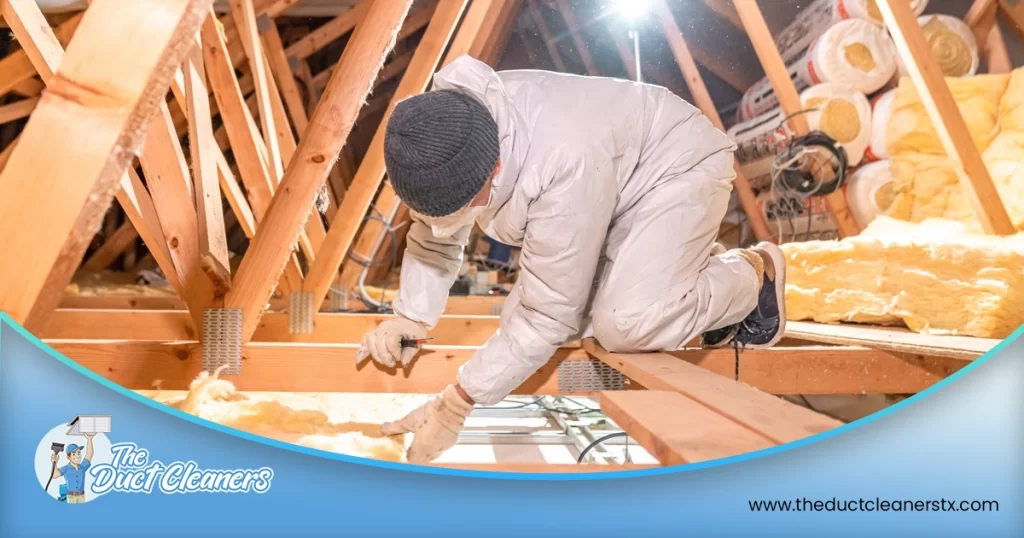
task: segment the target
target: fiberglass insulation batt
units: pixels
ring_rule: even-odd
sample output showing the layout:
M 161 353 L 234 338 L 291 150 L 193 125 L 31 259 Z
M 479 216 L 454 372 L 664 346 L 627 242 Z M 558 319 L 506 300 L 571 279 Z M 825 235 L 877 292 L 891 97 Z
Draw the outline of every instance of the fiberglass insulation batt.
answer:
M 965 191 L 910 80 L 903 77 L 896 92 L 886 137 L 894 185 L 894 199 L 886 214 L 897 219 L 918 222 L 928 218 L 943 218 L 963 222 L 971 232 L 982 230 Z M 946 79 L 974 142 L 979 151 L 1014 226 L 1019 230 L 1024 230 L 1024 68 L 1018 68 L 1009 75 L 985 75 Z
M 788 320 L 810 320 L 826 323 L 845 321 L 880 324 L 906 324 L 911 330 L 933 334 L 951 334 L 1004 339 L 1024 321 L 1024 233 L 1009 237 L 970 234 L 962 223 L 945 220 L 929 220 L 917 225 L 884 217 L 876 218 L 860 235 L 837 241 L 812 241 L 782 245 L 787 258 L 786 308 Z

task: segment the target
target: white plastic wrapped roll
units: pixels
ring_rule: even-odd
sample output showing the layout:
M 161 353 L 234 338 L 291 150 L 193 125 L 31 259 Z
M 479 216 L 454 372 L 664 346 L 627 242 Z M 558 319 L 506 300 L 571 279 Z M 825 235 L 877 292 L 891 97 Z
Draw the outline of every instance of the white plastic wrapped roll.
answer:
M 933 57 L 940 68 L 944 76 L 953 77 L 971 76 L 977 73 L 979 65 L 979 56 L 977 42 L 969 26 L 961 20 L 951 16 L 938 14 L 919 17 L 918 20 L 927 41 Z M 897 56 L 898 70 L 901 75 L 907 75 L 906 67 L 902 59 Z
M 886 145 L 886 129 L 892 114 L 892 110 L 895 94 L 895 88 L 878 96 L 872 100 L 872 124 L 870 142 L 864 153 L 864 161 L 869 162 L 880 161 L 888 158 L 888 151 Z
M 780 108 L 751 120 L 736 124 L 726 132 L 737 145 L 735 156 L 745 177 L 756 189 L 770 184 L 771 170 L 776 150 L 785 139 L 787 135 L 785 126 L 781 126 L 784 116 Z
M 801 57 L 804 51 L 831 26 L 840 21 L 853 18 L 867 20 L 879 25 L 883 22 L 875 0 L 816 0 L 798 14 L 795 20 L 777 36 L 776 43 L 784 62 L 788 63 Z M 911 0 L 910 5 L 916 15 L 922 15 L 928 4 L 928 0 Z
M 835 24 L 813 43 L 802 59 L 788 65 L 789 74 L 799 93 L 813 85 L 828 82 L 837 83 L 853 91 L 869 94 L 883 87 L 893 76 L 897 69 L 897 52 L 890 36 L 882 27 L 861 19 L 848 19 Z M 745 121 L 764 113 L 777 106 L 778 102 L 769 80 L 764 77 L 745 92 L 738 109 L 738 120 Z
M 883 160 L 864 165 L 855 170 L 847 180 L 846 191 L 848 205 L 858 224 L 863 229 L 878 216 L 884 213 L 892 203 L 894 195 L 892 186 L 893 178 L 888 160 Z
M 855 166 L 860 163 L 869 144 L 872 130 L 872 114 L 870 104 L 864 94 L 850 90 L 836 83 L 825 83 L 810 87 L 801 94 L 801 102 L 804 109 L 818 109 L 806 113 L 810 129 L 821 131 L 837 141 L 846 151 L 848 166 Z

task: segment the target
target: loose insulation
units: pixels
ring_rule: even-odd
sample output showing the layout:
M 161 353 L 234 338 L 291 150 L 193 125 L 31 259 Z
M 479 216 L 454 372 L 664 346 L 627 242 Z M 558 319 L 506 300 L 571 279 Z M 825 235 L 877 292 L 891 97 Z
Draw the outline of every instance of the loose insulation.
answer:
M 881 89 L 895 74 L 897 68 L 895 47 L 888 33 L 879 26 L 861 19 L 848 19 L 835 24 L 817 39 L 802 57 L 787 66 L 789 74 L 799 92 L 813 85 L 825 82 L 837 83 L 853 91 L 869 94 Z M 737 111 L 739 121 L 747 121 L 776 107 L 778 102 L 769 80 L 765 76 L 744 93 Z
M 243 394 L 237 391 L 232 383 L 204 371 L 191 383 L 189 392 L 184 397 L 168 395 L 161 391 L 139 391 L 144 395 L 184 412 L 222 425 L 280 441 L 332 452 L 387 461 L 405 461 L 404 436 L 384 436 L 378 431 L 382 422 L 399 418 L 425 401 L 429 397 L 424 395 L 399 395 L 384 403 L 377 399 L 371 400 L 360 394 L 274 393 Z
M 786 307 L 788 319 L 831 323 L 843 321 L 879 324 L 904 324 L 912 330 L 932 334 L 953 334 L 992 338 L 1005 338 L 1024 322 L 1024 239 L 1024 234 L 1005 236 L 972 235 L 962 223 L 945 220 L 929 220 L 917 225 L 884 217 L 876 218 L 859 236 L 833 241 L 814 241 L 782 245 L 787 261 Z
M 947 15 L 936 14 L 919 17 L 918 20 L 932 55 L 944 75 L 948 77 L 957 77 L 974 75 L 978 71 L 979 61 L 979 54 L 976 40 L 969 26 L 961 20 Z M 900 75 L 907 75 L 906 66 L 901 57 L 897 54 L 898 68 Z
M 880 25 L 884 22 L 875 0 L 816 0 L 797 15 L 796 19 L 777 36 L 776 43 L 783 60 L 787 64 L 800 57 L 813 42 L 834 24 L 847 19 L 862 19 Z M 928 4 L 928 0 L 910 0 L 910 6 L 916 15 L 922 15 Z
M 929 218 L 943 218 L 962 222 L 969 230 L 980 231 L 980 225 L 962 184 L 911 82 L 903 77 L 898 89 L 887 131 L 887 138 L 895 195 L 887 216 L 918 223 Z M 984 75 L 946 79 L 972 138 L 979 151 L 1014 226 L 1019 230 L 1024 230 L 1024 68 L 1018 68 L 1008 75 Z

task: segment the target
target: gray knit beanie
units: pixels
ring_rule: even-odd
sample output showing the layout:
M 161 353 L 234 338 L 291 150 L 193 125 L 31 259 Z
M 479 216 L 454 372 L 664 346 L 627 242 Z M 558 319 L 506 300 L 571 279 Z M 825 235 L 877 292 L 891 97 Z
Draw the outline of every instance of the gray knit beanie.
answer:
M 437 90 L 409 98 L 397 104 L 388 120 L 384 145 L 385 162 L 388 176 L 397 196 L 412 209 L 428 217 L 440 217 L 452 214 L 470 202 L 482 189 L 499 159 L 500 149 L 496 122 L 486 108 L 470 96 L 451 90 Z

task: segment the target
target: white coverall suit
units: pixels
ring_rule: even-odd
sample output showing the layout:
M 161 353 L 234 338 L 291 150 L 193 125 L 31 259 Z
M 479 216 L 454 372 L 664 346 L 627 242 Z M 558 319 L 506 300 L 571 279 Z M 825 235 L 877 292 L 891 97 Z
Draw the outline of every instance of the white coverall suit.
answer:
M 477 404 L 492 405 L 500 401 L 549 360 L 560 344 L 591 335 L 612 352 L 676 350 L 703 332 L 740 322 L 756 307 L 760 277 L 748 261 L 732 255 L 710 256 L 732 189 L 734 143 L 695 108 L 666 89 L 627 81 L 528 70 L 499 72 L 466 55 L 434 75 L 434 89 L 460 90 L 485 104 L 497 122 L 500 144 L 500 172 L 493 178 L 489 202 L 475 220 L 487 235 L 507 245 L 521 246 L 521 272 L 502 311 L 499 329 L 461 370 L 457 381 Z M 464 223 L 451 237 L 435 237 L 430 218 L 413 212 L 394 310 L 399 315 L 433 328 L 444 311 L 449 291 L 457 277 L 473 222 Z

